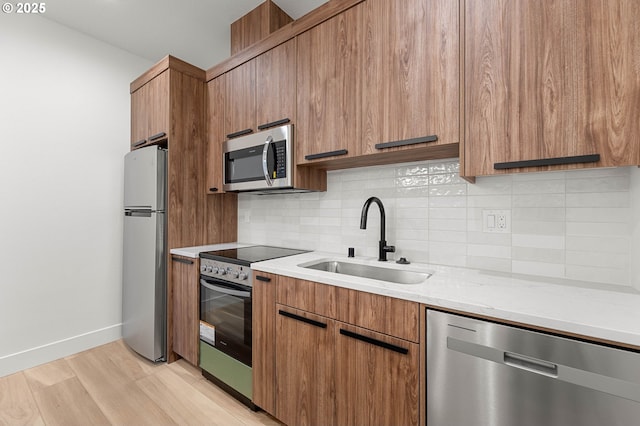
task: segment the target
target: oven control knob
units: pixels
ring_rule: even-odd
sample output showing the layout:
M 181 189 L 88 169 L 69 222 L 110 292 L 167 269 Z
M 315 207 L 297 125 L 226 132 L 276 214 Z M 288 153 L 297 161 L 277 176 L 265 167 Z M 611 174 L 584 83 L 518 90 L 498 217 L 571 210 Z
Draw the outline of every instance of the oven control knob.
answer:
M 246 280 L 248 276 L 247 275 L 246 273 L 242 272 L 240 272 L 238 278 L 241 280 Z
M 201 272 L 205 272 L 207 271 L 207 267 L 204 265 L 203 264 L 200 268 Z
M 222 275 L 226 275 L 227 271 L 223 268 L 219 268 L 219 274 Z
M 231 275 L 232 277 L 237 279 L 239 276 L 239 272 L 237 271 L 231 271 Z
M 206 269 L 207 272 L 211 273 L 213 269 L 212 268 L 211 266 L 207 266 Z
M 212 273 L 216 274 L 218 273 L 218 267 L 212 267 L 214 268 L 210 268 L 210 272 L 214 272 Z

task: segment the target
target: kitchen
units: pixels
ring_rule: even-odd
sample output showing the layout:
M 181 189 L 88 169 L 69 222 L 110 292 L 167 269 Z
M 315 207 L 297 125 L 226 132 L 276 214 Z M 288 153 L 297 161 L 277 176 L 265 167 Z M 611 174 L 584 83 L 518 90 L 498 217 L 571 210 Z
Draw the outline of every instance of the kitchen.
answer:
M 129 149 L 129 94 L 122 89 L 154 63 L 97 42 L 38 17 L 24 17 L 19 26 L 3 16 L 2 37 L 12 41 L 6 58 L 17 58 L 6 66 L 3 90 L 10 102 L 2 102 L 5 139 L 21 142 L 9 144 L 2 167 L 3 199 L 11 201 L 4 218 L 2 323 L 12 325 L 2 329 L 2 374 L 4 374 L 120 338 L 120 288 L 112 284 L 120 280 L 121 237 L 112 229 L 121 229 L 120 214 L 122 177 L 122 157 Z M 412 262 L 485 268 L 504 273 L 518 273 L 577 280 L 588 288 L 591 282 L 602 283 L 627 291 L 638 286 L 638 226 L 638 169 L 629 168 L 479 177 L 474 185 L 459 179 L 456 160 L 431 160 L 412 165 L 400 164 L 329 172 L 327 192 L 266 197 L 240 195 L 238 207 L 238 241 L 272 245 L 295 246 L 341 254 L 355 246 L 357 256 L 376 256 L 378 237 L 374 221 L 366 232 L 359 229 L 358 220 L 363 202 L 371 195 L 380 196 L 387 210 L 387 240 Z M 483 232 L 483 210 L 506 210 L 511 212 L 511 234 Z M 33 270 L 46 272 L 45 281 L 41 275 L 23 273 Z M 46 256 L 29 256 L 35 247 Z M 50 37 L 33 40 L 39 30 Z M 97 76 L 101 82 L 100 88 L 92 82 Z M 18 90 L 16 81 L 26 82 Z

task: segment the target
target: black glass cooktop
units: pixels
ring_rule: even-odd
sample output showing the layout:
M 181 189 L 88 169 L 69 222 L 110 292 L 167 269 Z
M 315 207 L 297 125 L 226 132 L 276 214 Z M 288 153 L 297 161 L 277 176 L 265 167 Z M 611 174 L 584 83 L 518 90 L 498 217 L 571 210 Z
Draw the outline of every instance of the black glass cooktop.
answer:
M 237 264 L 247 266 L 251 263 L 304 253 L 308 252 L 308 250 L 293 249 L 271 246 L 257 245 L 259 246 L 240 247 L 242 248 L 219 250 L 200 253 L 200 257 Z

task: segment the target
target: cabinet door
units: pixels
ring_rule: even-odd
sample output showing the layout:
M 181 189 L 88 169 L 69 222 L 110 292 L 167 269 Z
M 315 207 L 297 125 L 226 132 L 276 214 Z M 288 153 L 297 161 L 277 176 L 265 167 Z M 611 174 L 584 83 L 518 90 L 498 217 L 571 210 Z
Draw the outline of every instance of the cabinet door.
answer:
M 419 345 L 357 327 L 338 322 L 336 326 L 338 330 L 336 334 L 336 382 L 337 424 L 358 426 L 367 425 L 381 426 L 386 425 L 417 425 L 419 418 Z
M 255 68 L 256 62 L 255 59 L 241 65 L 225 74 L 227 80 L 226 85 L 225 130 L 225 135 L 227 138 L 235 133 L 256 130 L 255 119 L 256 106 L 255 77 Z
M 335 424 L 334 350 L 335 336 L 334 321 L 323 317 L 277 304 L 276 327 L 278 332 L 276 336 L 276 418 L 288 425 L 316 425 L 321 424 L 329 426 Z
M 166 138 L 170 130 L 169 115 L 170 117 L 170 71 L 165 71 L 147 83 L 149 92 L 149 102 L 147 109 L 149 113 L 148 124 L 148 139 L 151 144 L 159 139 Z
M 224 74 L 208 82 L 207 87 L 207 136 L 208 140 L 207 147 L 207 162 L 206 166 L 207 174 L 207 193 L 211 194 L 223 192 L 223 178 L 222 174 L 223 164 L 223 154 L 222 145 L 225 140 L 225 127 L 224 123 L 225 113 L 225 104 L 226 76 Z
M 640 129 L 640 84 L 637 59 L 640 55 L 640 33 L 637 23 L 640 18 L 640 3 L 634 0 L 614 0 L 605 2 L 596 0 L 515 1 L 501 0 L 465 0 L 465 160 L 462 170 L 463 175 L 470 176 L 499 173 L 494 167 L 514 166 L 506 163 L 562 158 L 568 161 L 578 161 L 580 156 L 600 154 L 600 161 L 557 166 L 542 165 L 538 167 L 511 168 L 507 171 L 527 171 L 582 167 L 619 166 L 638 163 L 640 148 L 637 139 Z
M 173 345 L 173 351 L 194 365 L 198 365 L 199 327 L 199 273 L 197 259 L 175 256 L 171 256 L 171 274 L 170 291 L 172 303 L 172 322 L 167 322 L 173 326 L 171 330 Z
M 148 136 L 148 113 L 147 108 L 149 101 L 149 87 L 147 83 L 131 94 L 131 148 L 135 149 L 146 145 Z
M 138 148 L 162 141 L 166 140 L 169 130 L 169 95 L 170 86 L 169 81 L 169 71 L 164 71 L 144 85 L 131 95 L 131 128 L 132 136 L 131 141 L 133 149 Z M 147 142 L 141 143 L 144 139 Z
M 364 2 L 323 23 L 298 36 L 297 75 L 297 164 L 314 162 L 304 158 L 308 155 L 327 155 L 323 158 L 335 159 L 342 157 L 327 154 L 342 150 L 342 156 L 354 156 L 360 154 L 361 121 L 362 69 L 364 34 L 363 28 Z
M 364 154 L 459 142 L 460 86 L 459 55 L 459 2 L 447 0 L 366 0 L 366 23 L 367 31 L 363 97 L 363 150 Z M 402 141 L 406 146 L 383 148 L 385 143 Z M 377 148 L 375 144 L 384 144 Z
M 296 103 L 296 40 L 292 39 L 264 53 L 256 58 L 256 123 L 258 127 L 272 123 L 287 119 L 295 123 Z
M 276 416 L 275 405 L 275 364 L 276 354 L 275 347 L 276 325 L 276 288 L 278 276 L 261 272 L 253 272 L 252 310 L 252 362 L 253 386 L 252 399 L 253 403 L 272 415 Z

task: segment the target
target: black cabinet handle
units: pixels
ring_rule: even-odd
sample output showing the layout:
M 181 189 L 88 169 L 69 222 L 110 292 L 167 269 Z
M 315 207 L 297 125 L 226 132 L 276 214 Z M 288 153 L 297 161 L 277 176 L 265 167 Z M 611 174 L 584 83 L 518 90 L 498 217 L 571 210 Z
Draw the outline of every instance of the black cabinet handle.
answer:
M 212 187 L 208 189 L 210 190 L 208 191 L 213 192 L 218 192 L 218 188 L 216 187 Z
M 166 133 L 165 132 L 162 132 L 158 133 L 149 137 L 149 141 L 154 141 L 162 139 L 162 138 L 166 137 Z
M 432 135 L 428 136 L 397 141 L 381 143 L 375 145 L 375 148 L 379 150 L 384 149 L 390 148 L 410 145 L 429 142 L 433 142 L 438 140 L 437 135 Z
M 345 149 L 340 149 L 342 150 L 339 150 L 327 152 L 315 154 L 305 155 L 305 159 L 307 160 L 311 160 L 328 157 L 335 156 L 345 155 L 349 152 Z
M 408 354 L 409 350 L 405 348 L 385 342 L 372 338 L 356 333 L 340 328 L 340 334 L 378 346 L 387 349 L 397 352 L 401 354 Z
M 148 141 L 145 139 L 141 140 L 140 140 L 132 144 L 133 147 L 137 147 L 142 145 L 146 143 Z
M 290 118 L 286 118 L 272 122 L 259 125 L 257 129 L 262 130 L 269 128 L 286 124 L 290 122 Z
M 176 257 L 172 257 L 172 261 L 185 264 L 190 264 L 188 265 L 194 264 L 194 261 L 187 259 L 180 258 Z
M 312 325 L 321 328 L 327 328 L 327 324 L 297 315 L 286 311 L 280 310 L 278 311 L 279 315 L 280 315 Z
M 257 275 L 255 276 L 256 280 L 264 282 L 271 282 L 271 278 L 263 276 Z
M 245 135 L 252 133 L 254 131 L 250 128 L 229 134 L 227 134 L 227 138 L 230 139 Z
M 494 163 L 494 169 L 498 170 L 542 166 L 561 165 L 596 162 L 600 161 L 600 154 L 592 154 L 590 155 L 586 155 L 562 157 L 551 158 L 508 162 Z

